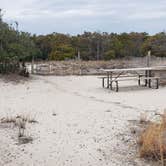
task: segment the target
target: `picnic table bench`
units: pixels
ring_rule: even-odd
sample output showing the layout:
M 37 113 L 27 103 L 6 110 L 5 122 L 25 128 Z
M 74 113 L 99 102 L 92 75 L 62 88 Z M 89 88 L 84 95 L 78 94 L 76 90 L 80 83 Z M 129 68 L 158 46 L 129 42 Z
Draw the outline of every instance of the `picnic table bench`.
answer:
M 126 78 L 122 80 L 127 80 L 125 81 L 129 80 L 132 80 L 138 77 L 140 77 L 145 76 L 141 74 L 139 75 L 121 75 L 121 78 Z M 106 81 L 108 77 L 106 76 L 101 76 L 97 78 L 102 80 L 102 86 L 104 89 L 105 85 L 105 79 Z M 112 79 L 116 79 L 116 77 L 112 77 Z
M 159 77 L 146 77 L 141 75 L 137 77 L 127 77 L 126 75 L 126 77 L 114 79 L 110 80 L 109 86 L 112 91 L 113 89 L 113 83 L 115 83 L 115 91 L 118 92 L 119 90 L 119 82 L 124 81 L 130 81 L 134 80 L 138 81 L 138 85 L 141 86 L 141 81 L 144 81 L 145 83 L 144 87 L 145 86 L 147 86 L 147 81 L 148 83 L 148 87 L 151 88 L 152 88 L 152 84 L 151 86 L 152 81 L 155 81 L 155 89 L 158 89 L 159 87 Z M 99 77 L 97 78 L 102 79 L 102 86 L 104 89 L 105 85 L 105 79 L 106 81 L 107 77 L 102 76 L 104 77 Z
M 104 76 L 97 77 L 102 80 L 102 87 L 105 88 L 105 87 L 113 90 L 113 83 L 115 83 L 115 91 L 118 92 L 119 90 L 119 82 L 123 81 L 127 81 L 134 80 L 138 81 L 138 86 L 141 86 L 141 82 L 142 80 L 145 84 L 143 85 L 146 86 L 150 88 L 154 88 L 152 86 L 152 82 L 155 82 L 155 89 L 158 89 L 159 87 L 159 82 L 160 78 L 153 75 L 152 76 L 152 71 L 155 70 L 165 70 L 166 72 L 166 68 L 148 67 L 145 67 L 141 68 L 135 68 L 117 69 L 101 69 L 107 74 Z M 126 75 L 126 73 L 130 73 L 132 72 L 135 74 Z M 107 83 L 106 86 L 105 85 L 105 83 Z M 141 72 L 143 73 L 140 73 Z

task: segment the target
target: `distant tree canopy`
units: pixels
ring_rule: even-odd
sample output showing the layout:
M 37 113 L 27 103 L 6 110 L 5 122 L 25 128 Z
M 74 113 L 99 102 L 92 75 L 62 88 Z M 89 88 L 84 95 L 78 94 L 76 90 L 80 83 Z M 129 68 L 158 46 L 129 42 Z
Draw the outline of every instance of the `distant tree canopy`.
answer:
M 83 60 L 108 60 L 117 58 L 128 57 L 139 57 L 147 55 L 147 53 L 150 49 L 152 51 L 152 55 L 157 56 L 161 56 L 166 57 L 166 33 L 162 32 L 152 36 L 144 32 L 142 33 L 133 32 L 129 33 L 121 33 L 121 34 L 101 32 L 85 32 L 79 35 L 73 36 L 66 34 L 54 33 L 46 35 L 32 35 L 28 33 L 18 31 L 18 24 L 16 21 L 14 26 L 11 26 L 4 22 L 2 18 L 2 12 L 0 9 L 0 63 L 8 63 L 12 61 L 31 61 L 33 56 L 37 60 L 60 60 L 75 59 L 79 57 Z
M 166 57 L 166 33 L 162 32 L 160 33 L 159 33 L 153 36 L 150 36 L 142 45 L 142 49 L 143 53 L 147 52 L 148 50 L 152 50 L 151 51 L 153 55 L 162 57 Z
M 164 32 L 151 36 L 144 32 L 142 33 L 138 33 L 134 32 L 130 33 L 124 33 L 118 34 L 114 33 L 108 34 L 110 33 L 105 33 L 93 32 L 95 33 L 88 32 L 84 32 L 82 35 L 72 36 L 58 33 L 54 33 L 47 35 L 43 36 L 43 35 L 33 37 L 35 43 L 37 47 L 41 52 L 41 58 L 45 60 L 45 59 L 52 60 L 59 60 L 72 59 L 77 58 L 79 52 L 82 60 L 108 60 L 117 58 L 128 57 L 138 57 L 145 56 L 149 50 L 152 50 L 152 54 L 155 56 L 166 56 L 166 35 Z

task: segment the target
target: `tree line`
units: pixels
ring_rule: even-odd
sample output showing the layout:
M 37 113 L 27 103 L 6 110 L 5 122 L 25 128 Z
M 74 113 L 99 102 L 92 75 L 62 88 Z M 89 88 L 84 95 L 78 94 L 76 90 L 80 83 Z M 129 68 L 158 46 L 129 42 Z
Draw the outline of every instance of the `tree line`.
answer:
M 141 33 L 134 32 L 117 34 L 115 33 L 110 33 L 102 32 L 104 33 L 96 32 L 85 32 L 80 35 L 73 36 L 66 34 L 54 33 L 46 35 L 42 35 L 36 36 L 35 34 L 32 38 L 41 54 L 37 58 L 45 60 L 59 60 L 76 59 L 78 58 L 84 60 L 109 60 L 117 58 L 132 57 L 139 57 L 146 56 L 148 51 L 151 49 L 152 55 L 162 57 L 166 56 L 166 33 L 164 32 L 159 33 L 152 36 L 145 32 Z
M 23 32 L 18 30 L 18 24 L 16 21 L 12 26 L 3 21 L 2 16 L 2 12 L 0 9 L 0 61 L 1 67 L 5 67 L 10 64 L 15 64 L 17 67 L 19 62 L 30 61 L 34 58 L 36 60 L 67 60 L 71 59 L 92 60 L 109 60 L 117 58 L 132 57 L 141 57 L 147 55 L 147 51 L 151 50 L 153 56 L 166 56 L 166 33 L 162 32 L 154 35 L 150 35 L 145 32 L 139 33 L 135 32 L 116 34 L 118 33 L 96 32 L 86 32 L 74 36 L 68 34 L 54 33 L 46 35 L 33 35 L 27 32 Z

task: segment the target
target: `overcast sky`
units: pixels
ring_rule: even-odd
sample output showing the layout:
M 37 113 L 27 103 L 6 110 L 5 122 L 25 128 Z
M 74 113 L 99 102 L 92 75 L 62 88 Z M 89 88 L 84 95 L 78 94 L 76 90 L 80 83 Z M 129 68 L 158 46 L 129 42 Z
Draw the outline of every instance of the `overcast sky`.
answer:
M 152 34 L 162 31 L 166 29 L 166 0 L 44 0 L 16 0 L 18 1 L 10 0 L 0 0 L 0 6 L 4 11 L 4 19 L 10 23 L 17 21 L 19 22 L 19 29 L 25 31 L 38 34 L 46 34 L 54 32 L 66 33 L 73 34 L 82 33 L 85 31 L 118 32 L 117 33 L 123 32 L 127 32 L 136 31 L 141 32 L 145 31 Z

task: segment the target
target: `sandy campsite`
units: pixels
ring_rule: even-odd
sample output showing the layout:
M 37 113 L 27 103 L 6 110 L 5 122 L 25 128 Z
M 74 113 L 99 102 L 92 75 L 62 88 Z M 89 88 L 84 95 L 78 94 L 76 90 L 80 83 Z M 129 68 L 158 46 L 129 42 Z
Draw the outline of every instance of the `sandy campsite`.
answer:
M 56 0 L 43 1 L 35 0 L 20 0 L 16 2 L 12 0 L 0 0 L 0 108 L 0 166 L 166 166 L 166 49 L 166 13 L 165 9 L 166 1 L 162 0 L 155 1 L 133 0 L 74 0 L 70 1 Z
M 148 118 L 153 118 L 156 112 L 162 112 L 166 106 L 165 99 L 166 87 L 160 87 L 159 89 L 135 88 L 135 82 L 130 83 L 130 87 L 124 85 L 118 93 L 105 89 L 101 88 L 101 80 L 97 79 L 97 76 L 31 76 L 30 80 L 23 80 L 19 82 L 9 82 L 3 79 L 0 80 L 1 93 L 0 94 L 0 118 L 22 115 L 31 117 L 35 119 L 37 123 L 27 124 L 26 131 L 26 135 L 31 136 L 33 141 L 26 144 L 20 144 L 17 139 L 18 131 L 16 127 L 11 124 L 0 124 L 0 133 L 1 137 L 0 142 L 0 166 L 7 166 L 81 166 L 120 166 L 124 165 L 129 166 L 147 166 L 152 164 L 150 162 L 139 158 L 136 146 L 136 139 L 130 130 L 140 118 L 141 114 L 147 113 Z

